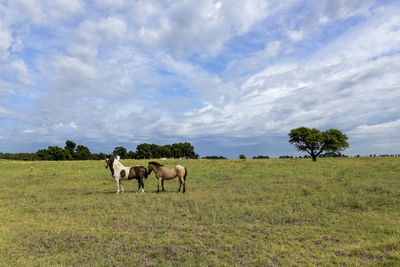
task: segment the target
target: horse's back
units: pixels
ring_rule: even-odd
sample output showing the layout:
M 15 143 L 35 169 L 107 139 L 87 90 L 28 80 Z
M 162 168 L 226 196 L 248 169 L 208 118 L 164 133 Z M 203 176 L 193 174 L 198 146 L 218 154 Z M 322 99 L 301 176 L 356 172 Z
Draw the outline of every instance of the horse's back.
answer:
M 138 179 L 142 179 L 142 178 L 147 176 L 147 170 L 145 167 L 139 165 L 132 167 L 123 167 L 119 174 L 120 178 L 121 179 L 125 180 Z
M 177 165 L 174 167 L 178 173 L 179 172 L 180 172 L 185 170 L 185 166 L 184 168 L 183 166 L 178 164 L 179 165 Z
M 182 177 L 184 176 L 186 172 L 186 168 L 184 166 L 180 165 L 176 165 L 175 168 L 178 176 L 182 176 Z
M 162 178 L 167 180 L 175 178 L 177 175 L 177 173 L 175 167 L 171 168 L 165 167 L 166 166 L 161 166 L 158 170 L 157 172 L 159 177 L 163 177 Z
M 147 170 L 144 166 L 138 165 L 135 166 L 131 168 L 134 168 L 136 176 L 141 179 L 144 177 L 147 178 Z

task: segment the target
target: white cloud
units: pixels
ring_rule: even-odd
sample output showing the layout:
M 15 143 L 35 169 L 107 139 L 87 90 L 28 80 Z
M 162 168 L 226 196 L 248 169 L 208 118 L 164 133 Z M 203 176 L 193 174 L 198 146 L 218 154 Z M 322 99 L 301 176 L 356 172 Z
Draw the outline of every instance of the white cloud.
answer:
M 84 5 L 83 1 L 79 0 L 50 0 L 52 1 L 47 1 L 47 3 L 46 4 L 54 9 L 58 10 L 62 12 L 73 13 L 79 13 L 84 11 Z
M 30 74 L 28 72 L 27 66 L 24 61 L 20 60 L 12 61 L 9 65 L 9 71 L 11 74 L 15 83 L 23 85 L 29 85 L 32 83 L 32 79 Z
M 70 122 L 66 123 L 60 122 L 52 126 L 54 129 L 58 130 L 63 129 L 61 130 L 71 129 L 69 128 L 76 129 L 77 127 L 77 126 L 75 122 Z
M 0 107 L 0 118 L 6 117 L 9 113 L 5 108 Z
M 120 8 L 124 7 L 128 5 L 128 1 L 124 0 L 95 0 L 95 2 L 96 6 L 103 9 L 104 8 Z
M 73 81 L 89 81 L 95 77 L 96 71 L 92 66 L 88 64 L 83 62 L 78 58 L 63 56 L 59 56 L 56 60 L 54 64 L 55 69 L 62 79 L 67 79 Z
M 14 1 L 10 1 L 10 5 L 9 7 L 8 14 L 13 17 L 12 20 L 22 21 L 26 18 L 30 19 L 32 22 L 37 23 L 41 22 L 43 19 L 43 14 L 40 1 L 34 0 L 16 0 Z
M 236 1 L 232 3 L 228 1 L 223 1 L 217 2 L 210 0 L 205 1 L 182 1 L 166 4 L 158 1 L 152 4 L 139 2 L 135 6 L 132 12 L 132 19 L 137 25 L 136 30 L 134 27 L 135 36 L 139 37 L 138 41 L 144 45 L 154 47 L 166 49 L 174 55 L 180 57 L 189 55 L 198 52 L 214 56 L 218 54 L 223 44 L 232 37 L 246 33 L 254 23 L 258 22 L 268 15 L 267 8 L 267 2 L 254 0 L 246 1 Z
M 362 137 L 381 136 L 397 136 L 400 130 L 400 119 L 396 119 L 398 120 L 391 121 L 375 124 L 367 125 L 365 124 L 357 126 L 354 130 L 351 131 L 351 134 L 358 137 Z
M 398 55 L 391 55 L 400 45 L 396 37 L 392 33 L 398 29 L 396 11 L 385 13 L 385 20 L 379 12 L 368 22 L 350 31 L 319 51 L 313 56 L 296 63 L 292 61 L 276 63 L 244 80 L 240 87 L 241 94 L 231 103 L 234 108 L 219 108 L 215 106 L 204 113 L 189 111 L 186 115 L 196 115 L 196 121 L 212 124 L 199 128 L 197 122 L 189 123 L 189 128 L 198 135 L 202 132 L 207 133 L 241 136 L 250 136 L 265 135 L 271 133 L 287 134 L 291 128 L 302 126 L 326 128 L 337 128 L 350 132 L 361 124 L 381 120 L 385 118 L 399 118 L 400 111 L 396 104 L 400 99 L 398 85 L 400 81 L 397 74 L 400 70 L 400 59 Z M 216 89 L 223 85 L 210 84 L 205 87 Z M 360 47 L 361 53 L 353 55 L 353 49 Z M 257 62 L 256 59 L 250 58 L 239 62 Z M 392 124 L 387 124 L 387 128 L 396 127 Z M 375 39 L 376 35 L 380 36 L 379 40 Z M 255 52 L 254 58 L 260 54 Z M 223 95 L 220 91 L 217 95 Z
M 322 0 L 318 1 L 314 1 L 310 2 L 312 6 L 314 6 L 319 16 L 324 17 L 329 20 L 333 20 L 344 19 L 350 17 L 368 13 L 370 8 L 373 3 L 373 0 L 351 0 L 353 1 L 339 0 L 334 1 L 328 0 Z
M 278 55 L 281 49 L 282 44 L 281 41 L 271 41 L 273 42 L 269 42 L 264 49 L 263 53 L 267 56 L 265 57 L 274 57 Z
M 11 45 L 13 41 L 13 39 L 8 29 L 5 29 L 1 27 L 2 26 L 0 22 L 0 62 L 3 60 L 5 60 L 8 58 L 9 54 L 8 50 Z
M 100 44 L 106 42 L 115 41 L 115 39 L 119 39 L 123 37 L 126 31 L 126 25 L 124 21 L 118 18 L 114 17 L 109 17 L 104 19 L 98 20 L 99 21 L 86 20 L 82 22 L 77 30 L 77 34 L 80 39 L 80 41 L 91 44 Z
M 296 42 L 300 41 L 303 37 L 303 31 L 299 30 L 295 31 L 297 30 L 290 30 L 289 32 L 288 30 L 288 34 L 287 32 L 289 38 L 292 42 Z
M 375 57 L 379 57 L 392 52 L 396 52 L 400 46 L 400 28 L 397 26 L 400 25 L 400 17 L 397 15 L 400 10 L 391 8 L 390 10 L 384 9 L 379 11 L 366 23 L 361 26 L 352 29 L 329 45 L 320 52 L 320 56 L 323 57 L 323 53 L 333 53 L 332 49 L 336 51 L 335 56 L 328 58 L 337 62 L 346 61 L 352 61 L 356 63 L 372 59 Z

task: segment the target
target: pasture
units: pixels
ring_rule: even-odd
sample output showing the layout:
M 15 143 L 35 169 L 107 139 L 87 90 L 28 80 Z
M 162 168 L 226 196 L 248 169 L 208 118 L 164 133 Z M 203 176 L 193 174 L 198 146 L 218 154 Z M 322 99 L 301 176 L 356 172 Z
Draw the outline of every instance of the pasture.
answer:
M 115 183 L 103 161 L 31 162 L 0 160 L 0 266 L 64 265 L 117 266 L 155 265 L 162 266 L 245 266 L 330 265 L 363 266 L 400 265 L 400 158 L 340 158 L 335 159 L 320 159 L 316 162 L 306 159 L 222 160 L 174 160 L 158 161 L 167 166 L 181 164 L 188 169 L 186 194 L 176 193 L 179 185 L 178 179 L 165 182 L 166 193 L 156 193 L 157 182 L 153 173 L 144 183 L 145 194 L 137 193 L 137 181 L 124 181 L 125 194 L 115 195 Z M 148 160 L 120 160 L 126 167 L 140 164 L 147 167 Z

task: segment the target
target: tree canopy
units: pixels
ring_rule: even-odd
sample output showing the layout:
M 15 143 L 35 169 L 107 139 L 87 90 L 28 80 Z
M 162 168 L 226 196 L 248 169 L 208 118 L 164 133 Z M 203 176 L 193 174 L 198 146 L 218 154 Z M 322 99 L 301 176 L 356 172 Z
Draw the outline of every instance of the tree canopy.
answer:
M 186 142 L 184 143 L 175 143 L 171 145 L 169 144 L 161 146 L 154 144 L 143 143 L 138 145 L 135 152 L 132 151 L 126 152 L 127 150 L 123 147 L 116 147 L 113 152 L 114 156 L 119 155 L 122 159 L 126 158 L 139 159 L 164 158 L 178 158 L 182 157 L 193 158 L 195 159 L 199 157 L 194 151 L 194 147 L 190 143 Z
M 126 149 L 124 147 L 120 146 L 119 147 L 115 147 L 114 152 L 113 150 L 113 155 L 115 156 L 119 155 L 122 158 L 128 158 L 128 153 Z
M 306 127 L 299 127 L 290 131 L 289 136 L 290 138 L 289 143 L 293 144 L 300 151 L 304 151 L 308 153 L 311 157 L 313 161 L 316 161 L 317 157 L 324 151 L 328 153 L 341 151 L 347 149 L 349 146 L 348 141 L 347 143 L 348 138 L 345 134 L 340 131 L 336 129 L 330 129 L 326 131 L 321 131 L 315 128 L 310 129 Z
M 57 160 L 55 161 L 64 160 L 72 160 L 74 159 L 79 160 L 98 159 L 97 154 L 92 154 L 88 148 L 82 145 L 77 146 L 74 142 L 67 140 L 64 148 L 56 146 L 50 146 L 46 149 L 41 149 L 36 152 L 34 159 L 43 160 Z

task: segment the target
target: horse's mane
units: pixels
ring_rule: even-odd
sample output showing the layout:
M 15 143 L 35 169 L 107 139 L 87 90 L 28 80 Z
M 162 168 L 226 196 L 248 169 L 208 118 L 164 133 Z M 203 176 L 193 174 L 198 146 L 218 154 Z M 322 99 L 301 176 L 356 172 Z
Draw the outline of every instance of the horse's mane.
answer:
M 114 163 L 115 163 L 120 166 L 125 167 L 123 164 L 116 159 L 114 159 Z
M 114 163 L 118 165 L 118 166 L 125 167 L 121 162 L 119 162 L 112 154 L 108 156 L 105 158 L 112 160 L 113 162 Z
M 158 167 L 156 168 L 163 166 L 165 166 L 157 162 L 153 161 L 148 163 L 156 166 Z

